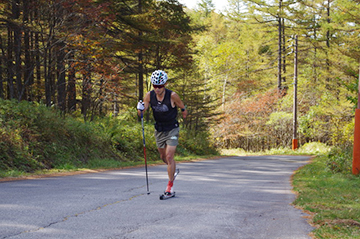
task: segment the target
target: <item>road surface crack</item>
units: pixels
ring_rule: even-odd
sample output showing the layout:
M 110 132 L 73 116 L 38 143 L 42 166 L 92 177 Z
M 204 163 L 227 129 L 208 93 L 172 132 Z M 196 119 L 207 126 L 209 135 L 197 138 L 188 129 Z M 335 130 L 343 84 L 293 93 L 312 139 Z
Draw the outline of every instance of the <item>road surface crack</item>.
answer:
M 58 221 L 52 222 L 44 226 L 34 229 L 24 231 L 15 234 L 2 237 L 0 239 L 6 239 L 17 236 L 22 234 L 36 232 L 42 230 L 43 230 L 52 226 L 66 221 L 71 218 L 75 218 L 82 215 L 103 209 L 103 208 L 114 205 L 124 202 L 130 201 L 138 197 L 145 195 L 144 193 L 136 195 L 135 195 L 129 198 L 121 200 L 111 203 L 96 207 L 96 208 L 88 210 L 78 213 L 64 217 L 63 219 Z

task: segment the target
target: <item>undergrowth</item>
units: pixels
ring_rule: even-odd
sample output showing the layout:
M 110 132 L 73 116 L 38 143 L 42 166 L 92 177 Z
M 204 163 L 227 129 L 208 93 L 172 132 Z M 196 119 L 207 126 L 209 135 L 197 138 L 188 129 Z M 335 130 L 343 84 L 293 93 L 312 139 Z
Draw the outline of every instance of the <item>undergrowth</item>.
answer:
M 34 173 L 38 171 L 57 169 L 62 170 L 76 170 L 80 168 L 115 168 L 139 164 L 144 161 L 142 132 L 141 125 L 136 119 L 130 120 L 123 120 L 113 117 L 107 117 L 91 122 L 85 122 L 80 118 L 62 115 L 59 111 L 36 103 L 0 100 L 0 177 L 20 176 L 27 173 Z M 209 154 L 218 154 L 210 145 L 205 134 L 193 135 L 181 129 L 180 145 L 178 149 L 178 155 L 183 156 Z M 159 160 L 158 154 L 153 134 L 154 130 L 153 124 L 145 124 L 146 151 L 148 162 Z
M 293 150 L 290 148 L 276 148 L 264 151 L 256 152 L 252 152 L 246 151 L 240 148 L 234 149 L 225 149 L 220 152 L 224 155 L 278 155 L 276 154 L 283 155 L 322 155 L 327 153 L 331 151 L 332 148 L 322 143 L 316 142 L 311 142 L 305 144 L 299 148 L 295 150 Z
M 352 171 L 352 157 L 353 155 L 352 148 L 348 147 L 334 147 L 332 149 L 327 156 L 326 164 L 328 169 L 335 173 L 350 174 Z

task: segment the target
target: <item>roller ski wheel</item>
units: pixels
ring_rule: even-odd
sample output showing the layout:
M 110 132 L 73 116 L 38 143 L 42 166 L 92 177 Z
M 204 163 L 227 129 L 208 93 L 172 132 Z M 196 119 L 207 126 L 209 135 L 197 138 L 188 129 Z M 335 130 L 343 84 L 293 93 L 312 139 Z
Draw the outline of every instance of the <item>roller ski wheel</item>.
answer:
M 168 192 L 163 193 L 165 194 L 160 195 L 159 199 L 161 200 L 165 200 L 170 198 L 175 197 L 175 192 L 172 193 Z

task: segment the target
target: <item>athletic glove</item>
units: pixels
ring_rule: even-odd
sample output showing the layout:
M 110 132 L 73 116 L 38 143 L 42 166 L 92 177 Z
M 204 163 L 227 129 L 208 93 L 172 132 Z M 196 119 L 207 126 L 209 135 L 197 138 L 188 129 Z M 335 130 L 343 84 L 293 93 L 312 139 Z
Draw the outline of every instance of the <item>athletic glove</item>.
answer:
M 144 104 L 141 100 L 140 100 L 137 105 L 137 109 L 141 111 L 143 111 L 145 109 Z

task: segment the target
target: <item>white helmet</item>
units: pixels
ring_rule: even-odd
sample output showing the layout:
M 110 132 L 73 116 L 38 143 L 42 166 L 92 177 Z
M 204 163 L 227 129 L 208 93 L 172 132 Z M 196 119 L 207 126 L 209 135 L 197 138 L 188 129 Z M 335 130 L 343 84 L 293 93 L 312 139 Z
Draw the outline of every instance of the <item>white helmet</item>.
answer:
M 154 85 L 164 85 L 166 83 L 168 78 L 166 72 L 165 72 L 161 70 L 157 70 L 153 72 L 151 76 L 151 83 Z

